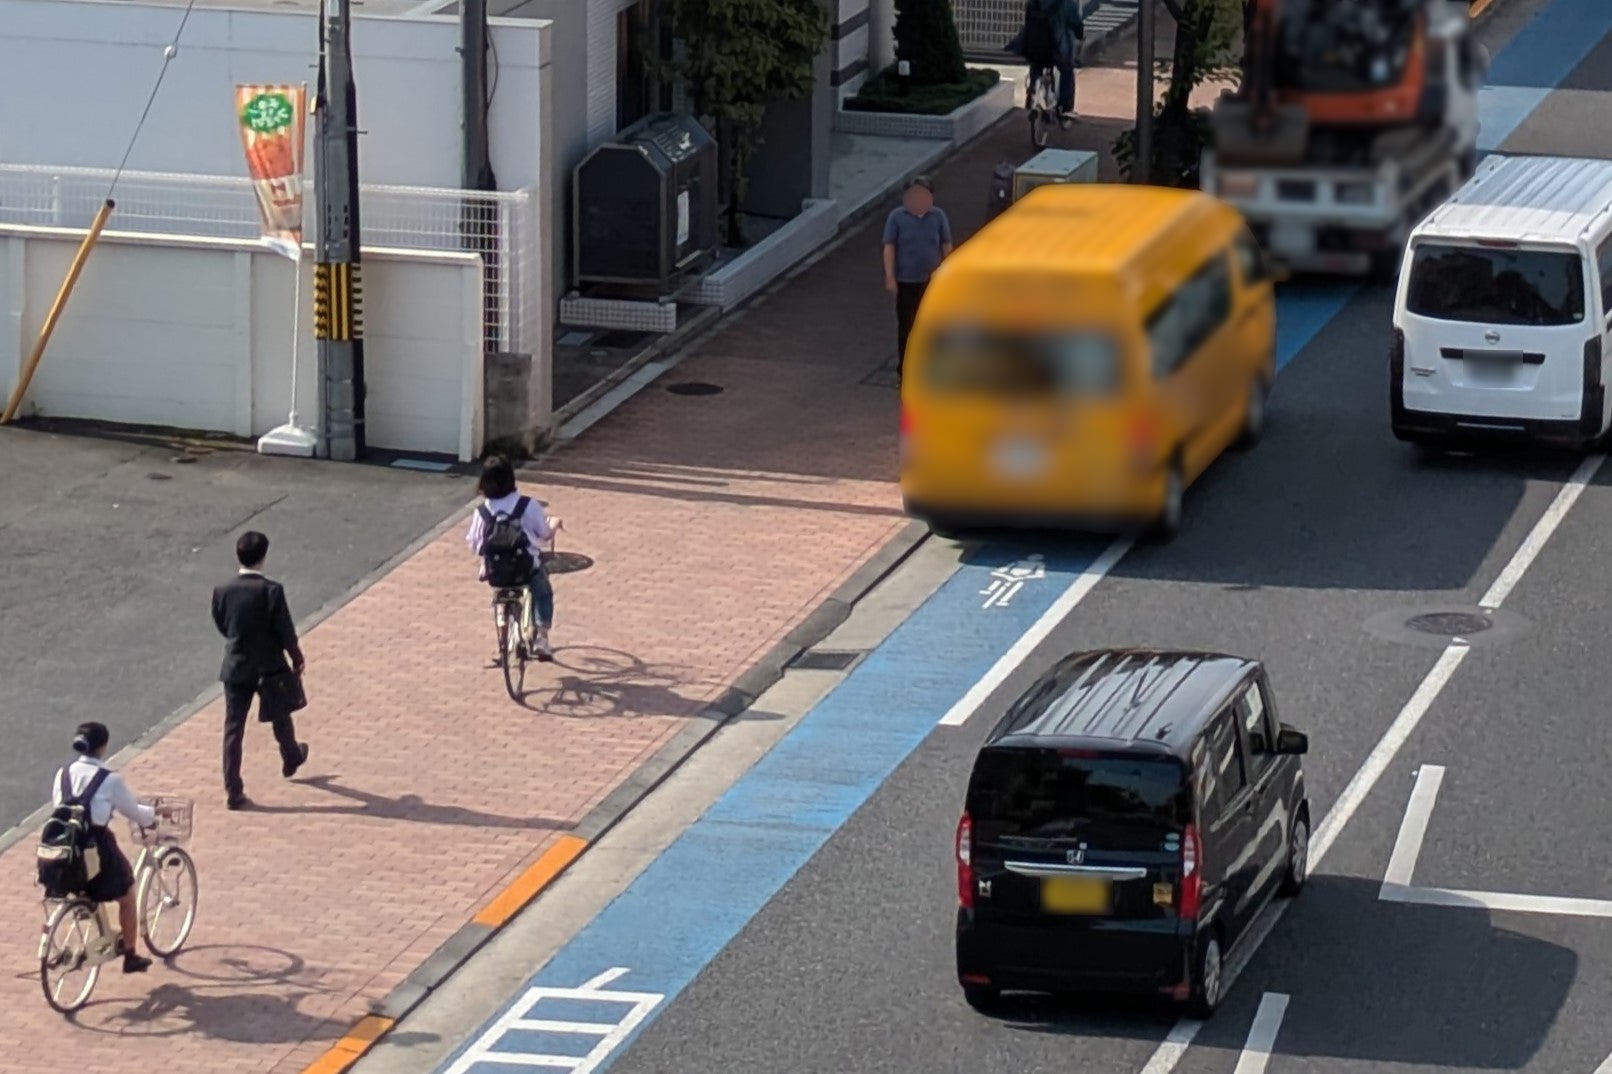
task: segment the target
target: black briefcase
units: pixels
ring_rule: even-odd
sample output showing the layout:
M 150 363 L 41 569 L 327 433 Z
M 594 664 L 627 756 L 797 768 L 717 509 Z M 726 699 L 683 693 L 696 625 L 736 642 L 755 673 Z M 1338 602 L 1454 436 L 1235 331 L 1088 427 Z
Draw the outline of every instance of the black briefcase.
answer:
M 288 668 L 263 676 L 259 685 L 259 720 L 270 723 L 276 713 L 293 713 L 304 709 L 308 703 L 301 676 Z

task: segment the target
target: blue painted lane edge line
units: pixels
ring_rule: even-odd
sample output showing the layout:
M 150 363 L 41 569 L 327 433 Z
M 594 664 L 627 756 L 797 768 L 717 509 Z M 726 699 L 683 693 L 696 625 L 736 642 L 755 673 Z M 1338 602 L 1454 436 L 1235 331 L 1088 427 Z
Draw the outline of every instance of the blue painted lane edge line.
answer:
M 1020 559 L 1020 551 L 1001 544 L 979 550 L 638 877 L 528 981 L 528 987 L 573 988 L 613 966 L 629 967 L 621 986 L 665 997 L 589 1071 L 603 1071 L 727 945 L 928 736 L 939 718 L 1057 598 L 1107 545 L 1090 539 L 1045 558 L 1043 584 L 1027 583 L 1006 606 L 981 609 L 982 594 L 996 571 Z M 1601 7 L 1602 0 L 1555 0 L 1515 40 L 1531 59 L 1564 75 L 1612 28 L 1612 8 Z M 1360 289 L 1356 283 L 1301 283 L 1284 289 L 1278 306 L 1278 369 L 1288 365 Z M 1484 121 L 1509 135 L 1528 115 L 1503 103 L 1508 86 L 1487 95 Z M 523 999 L 524 988 L 438 1069 L 447 1071 L 499 1040 L 483 1041 L 486 1031 Z M 470 1074 L 491 1074 L 496 1059 L 469 1062 Z M 1510 83 L 1526 86 L 1526 79 L 1496 61 Z M 499 1037 L 504 1048 L 515 1051 L 507 1031 Z

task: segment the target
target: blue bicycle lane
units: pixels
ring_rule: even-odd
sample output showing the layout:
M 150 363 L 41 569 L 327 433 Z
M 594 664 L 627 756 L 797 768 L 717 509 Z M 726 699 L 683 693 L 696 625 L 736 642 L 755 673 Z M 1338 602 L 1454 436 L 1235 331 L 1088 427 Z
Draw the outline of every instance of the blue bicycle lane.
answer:
M 1006 540 L 971 552 L 948 580 L 562 949 L 440 1066 L 436 1074 L 504 1074 L 545 1069 L 593 1074 L 606 1068 L 792 878 L 1014 645 L 1075 586 L 1112 543 L 1090 537 L 1047 550 Z M 1480 104 L 1485 152 L 1499 146 L 1612 27 L 1612 8 L 1603 0 L 1553 0 L 1495 59 Z M 1285 368 L 1346 305 L 1360 285 L 1340 282 L 1285 285 L 1278 304 L 1278 370 Z M 1011 584 L 1031 553 L 1040 555 L 1038 576 L 1015 588 Z

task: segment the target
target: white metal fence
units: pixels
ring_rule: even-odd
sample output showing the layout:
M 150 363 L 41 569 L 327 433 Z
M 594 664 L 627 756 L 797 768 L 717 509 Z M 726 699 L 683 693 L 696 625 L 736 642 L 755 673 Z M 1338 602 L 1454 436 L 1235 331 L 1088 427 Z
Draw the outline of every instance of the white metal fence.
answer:
M 491 192 L 363 184 L 359 203 L 363 245 L 416 250 L 472 251 L 485 258 L 486 344 L 490 350 L 536 353 L 541 323 L 537 222 L 533 190 Z M 252 181 L 244 177 L 126 172 L 117 181 L 109 230 L 255 240 L 262 233 Z M 0 164 L 0 224 L 86 229 L 106 197 L 113 177 L 112 170 Z M 313 240 L 314 209 L 311 183 L 306 200 L 305 238 Z

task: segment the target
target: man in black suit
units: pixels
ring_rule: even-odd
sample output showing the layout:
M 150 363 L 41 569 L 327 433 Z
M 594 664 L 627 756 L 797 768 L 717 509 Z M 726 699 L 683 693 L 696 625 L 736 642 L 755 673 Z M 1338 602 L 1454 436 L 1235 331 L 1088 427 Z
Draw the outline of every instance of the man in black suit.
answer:
M 240 566 L 236 579 L 214 589 L 211 615 L 225 642 L 220 678 L 225 686 L 226 711 L 223 741 L 223 767 L 228 809 L 239 810 L 251 805 L 244 793 L 241 772 L 244 731 L 254 695 L 259 699 L 259 720 L 270 723 L 281 753 L 283 775 L 290 779 L 308 758 L 308 744 L 297 742 L 291 708 L 278 693 L 263 688 L 264 677 L 292 671 L 300 678 L 305 664 L 282 586 L 261 573 L 269 547 L 268 537 L 254 530 L 241 535 L 235 548 Z

